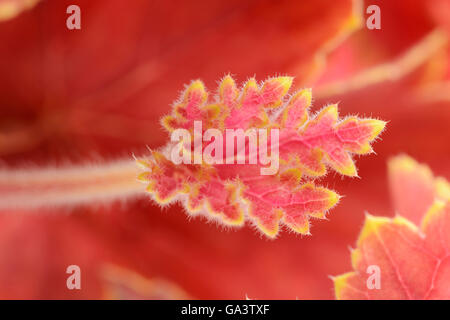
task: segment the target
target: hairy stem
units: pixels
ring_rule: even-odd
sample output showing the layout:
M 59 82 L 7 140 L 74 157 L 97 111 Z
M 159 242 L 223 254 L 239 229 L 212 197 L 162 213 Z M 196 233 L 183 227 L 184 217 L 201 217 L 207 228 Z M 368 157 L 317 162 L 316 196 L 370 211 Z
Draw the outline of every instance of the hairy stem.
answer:
M 124 160 L 107 164 L 76 166 L 57 168 L 35 169 L 31 168 L 15 169 L 0 169 L 0 210 L 19 209 L 35 209 L 43 207 L 68 207 L 83 204 L 108 202 L 136 197 L 143 194 L 144 188 L 137 180 L 137 168 L 134 160 Z

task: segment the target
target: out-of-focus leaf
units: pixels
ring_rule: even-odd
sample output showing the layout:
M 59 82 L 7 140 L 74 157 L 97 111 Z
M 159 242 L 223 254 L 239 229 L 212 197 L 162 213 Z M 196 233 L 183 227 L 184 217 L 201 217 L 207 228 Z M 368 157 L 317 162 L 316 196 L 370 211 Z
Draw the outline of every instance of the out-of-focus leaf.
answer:
M 412 158 L 405 155 L 392 158 L 388 163 L 389 183 L 394 204 L 394 208 L 397 213 L 408 219 L 419 226 L 424 214 L 436 199 L 446 200 L 450 200 L 450 188 L 446 180 L 443 177 L 435 178 L 428 166 L 419 163 Z
M 389 161 L 389 175 L 396 207 L 401 215 L 392 218 L 378 217 L 367 215 L 364 225 L 358 239 L 356 249 L 351 250 L 351 260 L 354 271 L 334 277 L 335 292 L 338 299 L 450 299 L 450 237 L 447 231 L 450 227 L 450 212 L 449 183 L 443 178 L 435 179 L 427 166 L 419 164 L 413 159 L 406 156 L 399 156 Z M 414 219 L 412 222 L 404 217 Z M 421 223 L 417 222 L 420 218 Z
M 0 22 L 8 20 L 13 18 L 20 14 L 22 11 L 27 10 L 31 8 L 39 2 L 41 0 L 0 0 Z
M 355 271 L 338 276 L 334 278 L 336 297 L 340 299 L 450 299 L 450 293 L 450 238 L 447 231 L 450 226 L 450 204 L 438 201 L 431 208 L 425 216 L 420 230 L 413 223 L 399 216 L 394 219 L 368 216 L 357 243 L 357 248 L 352 251 L 352 264 Z M 373 274 L 370 270 L 369 266 L 378 266 L 380 271 L 380 288 L 372 287 L 367 283 L 373 280 L 368 278 Z
M 104 299 L 123 300 L 167 300 L 192 299 L 183 290 L 173 283 L 164 279 L 156 278 L 148 279 L 130 270 L 111 265 L 109 265 L 104 267 L 100 274 L 103 279 L 104 293 Z

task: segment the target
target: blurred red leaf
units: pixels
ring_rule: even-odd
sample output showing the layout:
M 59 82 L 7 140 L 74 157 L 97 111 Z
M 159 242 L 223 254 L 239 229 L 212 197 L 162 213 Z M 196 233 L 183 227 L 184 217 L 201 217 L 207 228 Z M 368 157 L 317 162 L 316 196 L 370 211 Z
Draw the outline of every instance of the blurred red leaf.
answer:
M 419 226 L 424 214 L 433 203 L 437 199 L 445 200 L 450 198 L 449 186 L 444 178 L 435 178 L 427 165 L 417 163 L 414 159 L 407 156 L 399 156 L 390 160 L 388 164 L 389 174 L 389 182 L 395 209 L 396 212 Z
M 450 236 L 444 231 L 450 227 L 450 187 L 446 179 L 434 180 L 432 174 L 426 166 L 420 165 L 413 160 L 405 156 L 400 156 L 390 161 L 390 173 L 396 204 L 400 206 L 400 214 L 410 217 L 414 220 L 416 224 L 401 216 L 393 218 L 376 217 L 368 215 L 357 242 L 357 248 L 351 251 L 351 258 L 354 271 L 333 278 L 335 286 L 336 295 L 337 299 L 450 299 L 449 287 L 450 283 Z M 369 282 L 373 281 L 370 266 L 376 266 L 379 271 L 379 287 L 371 287 Z M 418 210 L 423 210 L 421 216 L 421 229 L 417 228 Z M 418 192 L 425 192 L 423 198 Z
M 449 258 L 450 246 L 450 239 L 444 230 L 450 227 L 450 203 L 436 202 L 425 216 L 420 231 L 414 224 L 399 216 L 393 219 L 368 216 L 357 243 L 357 249 L 352 251 L 352 264 L 355 272 L 344 274 L 334 278 L 337 299 L 450 299 L 450 262 Z M 367 284 L 369 275 L 368 268 L 374 265 L 380 268 L 380 288 L 370 288 Z

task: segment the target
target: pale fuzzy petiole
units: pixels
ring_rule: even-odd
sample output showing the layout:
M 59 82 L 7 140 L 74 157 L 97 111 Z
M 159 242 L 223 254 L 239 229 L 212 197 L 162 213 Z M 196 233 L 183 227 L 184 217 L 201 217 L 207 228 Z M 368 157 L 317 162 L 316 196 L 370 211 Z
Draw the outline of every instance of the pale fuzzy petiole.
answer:
M 45 207 L 62 207 L 105 202 L 136 197 L 143 193 L 142 186 L 136 179 L 136 164 L 133 159 L 129 159 L 98 165 L 89 165 L 41 169 L 43 168 L 0 169 L 0 210 L 5 211 L 13 209 L 35 209 Z

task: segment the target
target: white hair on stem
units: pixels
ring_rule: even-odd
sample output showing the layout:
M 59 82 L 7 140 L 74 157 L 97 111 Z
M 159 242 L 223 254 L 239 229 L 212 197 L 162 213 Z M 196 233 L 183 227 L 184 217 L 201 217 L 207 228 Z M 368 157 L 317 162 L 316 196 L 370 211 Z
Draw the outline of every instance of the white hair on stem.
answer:
M 138 171 L 135 160 L 129 159 L 98 165 L 93 164 L 76 166 L 40 168 L 24 168 L 16 169 L 0 168 L 0 210 L 17 209 L 34 209 L 46 207 L 69 207 L 78 205 L 129 199 L 145 194 L 141 184 L 137 180 Z

